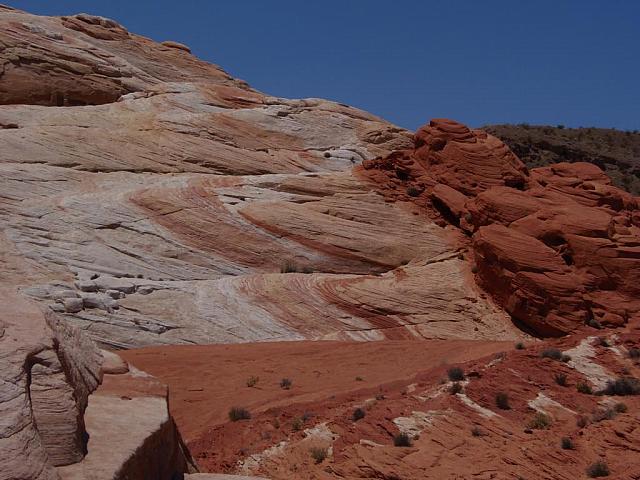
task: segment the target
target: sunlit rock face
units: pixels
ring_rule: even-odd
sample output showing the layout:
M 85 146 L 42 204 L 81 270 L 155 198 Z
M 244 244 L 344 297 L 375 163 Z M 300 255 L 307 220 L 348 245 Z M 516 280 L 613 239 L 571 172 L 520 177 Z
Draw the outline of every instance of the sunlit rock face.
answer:
M 411 199 L 434 217 L 459 227 L 466 235 L 478 285 L 488 292 L 520 325 L 541 336 L 555 336 L 575 331 L 584 324 L 622 326 L 639 315 L 640 243 L 640 216 L 638 198 L 613 186 L 609 178 L 596 166 L 588 163 L 563 163 L 529 170 L 502 142 L 483 131 L 470 129 L 454 121 L 437 119 L 417 131 L 413 149 L 395 152 L 383 158 L 365 162 L 365 174 L 389 199 Z
M 353 168 L 363 162 L 411 147 L 413 135 L 361 110 L 321 99 L 288 100 L 265 95 L 171 44 L 159 44 L 135 35 L 109 20 L 83 15 L 65 18 L 39 17 L 7 9 L 2 10 L 5 74 L 0 79 L 4 106 L 0 111 L 2 216 L 5 241 L 33 271 L 15 276 L 23 293 L 41 302 L 106 346 L 118 348 L 154 344 L 232 342 L 305 339 L 463 338 L 512 338 L 518 334 L 506 315 L 475 286 L 468 264 L 461 258 L 457 233 L 441 228 L 411 203 L 392 203 Z

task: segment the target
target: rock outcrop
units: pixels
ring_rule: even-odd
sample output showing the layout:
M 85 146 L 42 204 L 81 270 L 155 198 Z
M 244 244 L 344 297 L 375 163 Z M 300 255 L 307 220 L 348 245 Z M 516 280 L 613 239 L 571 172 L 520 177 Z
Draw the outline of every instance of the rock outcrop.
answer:
M 640 315 L 638 281 L 640 277 L 640 212 L 637 198 L 611 185 L 609 178 L 596 166 L 588 163 L 562 163 L 529 171 L 502 142 L 482 131 L 470 129 L 451 120 L 434 120 L 417 132 L 414 149 L 396 152 L 384 158 L 365 162 L 363 173 L 391 197 L 410 199 L 460 228 L 471 238 L 470 250 L 478 282 L 519 323 L 539 335 L 554 336 L 574 331 L 583 324 L 619 326 Z
M 35 274 L 15 279 L 21 291 L 49 307 L 104 346 L 118 348 L 160 344 L 309 339 L 462 338 L 516 338 L 522 335 L 496 305 L 474 285 L 469 265 L 460 256 L 459 232 L 441 228 L 412 203 L 390 203 L 368 183 L 351 171 L 355 164 L 410 147 L 413 135 L 359 109 L 319 99 L 288 100 L 264 95 L 174 45 L 159 44 L 130 33 L 114 22 L 85 15 L 63 18 L 37 17 L 13 10 L 0 11 L 4 49 L 0 55 L 7 67 L 0 81 L 0 89 L 8 92 L 0 113 L 2 151 L 0 155 L 0 215 L 6 238 L 16 255 L 34 267 Z M 55 88 L 66 100 L 51 104 L 49 90 L 34 98 L 38 89 Z M 86 95 L 107 91 L 111 99 L 88 101 Z
M 166 386 L 142 372 L 130 369 L 124 361 L 111 352 L 101 353 L 84 334 L 68 326 L 52 312 L 43 314 L 38 307 L 10 289 L 2 288 L 0 292 L 4 301 L 0 316 L 0 377 L 2 384 L 0 391 L 0 477 L 4 480 L 95 480 L 136 478 L 173 479 L 194 467 L 176 429 L 168 410 L 168 396 Z
M 86 453 L 86 433 L 84 421 L 84 414 L 89 396 L 99 383 L 101 356 L 91 341 L 60 323 L 51 313 L 46 316 L 35 306 L 10 289 L 2 288 L 3 307 L 0 313 L 0 350 L 3 361 L 0 365 L 3 385 L 0 391 L 0 409 L 2 420 L 0 435 L 0 471 L 5 479 L 58 479 L 55 467 L 79 461 Z

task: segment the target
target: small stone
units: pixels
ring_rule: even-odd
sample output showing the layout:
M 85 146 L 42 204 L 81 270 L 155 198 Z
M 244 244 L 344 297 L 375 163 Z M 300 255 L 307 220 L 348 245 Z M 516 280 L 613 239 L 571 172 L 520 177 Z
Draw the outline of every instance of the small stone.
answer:
M 83 299 L 79 298 L 65 298 L 63 301 L 64 311 L 68 313 L 77 313 L 83 310 L 83 306 L 84 304 Z
M 103 374 L 123 374 L 128 372 L 129 368 L 128 363 L 115 353 L 105 350 L 100 350 L 103 357 L 103 361 L 101 366 L 101 370 Z
M 97 290 L 97 286 L 94 281 L 86 280 L 80 280 L 75 282 L 75 287 L 84 292 L 96 292 Z
M 123 298 L 125 297 L 125 293 L 118 290 L 110 289 L 105 291 L 105 293 L 112 298 L 117 300 L 118 299 Z
M 142 286 L 138 287 L 137 292 L 138 293 L 142 295 L 147 295 L 154 291 L 156 289 L 151 286 L 145 285 L 146 286 Z
M 59 303 L 55 303 L 55 304 L 50 305 L 51 310 L 58 313 L 62 313 L 66 310 L 65 309 L 63 305 Z

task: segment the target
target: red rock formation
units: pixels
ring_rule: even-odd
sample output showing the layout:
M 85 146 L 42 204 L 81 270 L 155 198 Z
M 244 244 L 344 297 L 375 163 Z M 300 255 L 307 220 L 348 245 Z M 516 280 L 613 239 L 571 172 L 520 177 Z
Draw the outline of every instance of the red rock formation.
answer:
M 482 131 L 470 129 L 454 121 L 437 119 L 417 131 L 414 149 L 394 153 L 385 158 L 364 162 L 364 172 L 387 195 L 410 198 L 461 228 L 471 236 L 471 249 L 476 262 L 477 280 L 517 321 L 542 336 L 567 334 L 585 323 L 621 325 L 640 313 L 640 302 L 636 300 L 640 291 L 640 212 L 637 198 L 611 185 L 609 178 L 596 166 L 586 163 L 560 164 L 528 171 L 522 162 L 500 141 Z

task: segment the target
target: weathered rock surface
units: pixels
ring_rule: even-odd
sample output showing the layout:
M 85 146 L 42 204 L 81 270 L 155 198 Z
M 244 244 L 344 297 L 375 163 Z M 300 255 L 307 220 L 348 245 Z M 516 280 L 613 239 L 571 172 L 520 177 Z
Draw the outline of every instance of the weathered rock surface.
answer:
M 597 460 L 607 463 L 611 478 L 630 479 L 640 475 L 636 454 L 640 445 L 639 396 L 590 395 L 576 391 L 576 385 L 584 384 L 598 391 L 610 380 L 623 375 L 640 376 L 640 364 L 627 353 L 640 345 L 638 322 L 601 338 L 581 334 L 529 344 L 516 351 L 511 343 L 436 341 L 346 343 L 290 342 L 284 345 L 270 344 L 155 347 L 129 351 L 124 354 L 135 364 L 151 370 L 181 394 L 172 405 L 178 424 L 188 432 L 189 444 L 202 469 L 233 474 L 262 476 L 273 479 L 369 479 L 373 478 L 432 479 L 480 478 L 487 479 L 531 478 L 549 480 L 587 478 L 586 469 Z M 251 413 L 251 420 L 231 422 L 224 416 L 230 406 L 245 406 Z M 451 393 L 453 383 L 447 379 L 448 370 L 456 361 L 465 375 L 458 393 Z M 542 357 L 541 352 L 552 347 L 572 357 L 567 363 Z M 394 436 L 406 432 L 412 444 L 408 447 L 394 447 Z M 283 374 L 294 380 L 290 390 L 281 389 L 278 382 Z M 507 395 L 509 409 L 500 408 L 495 400 L 499 392 Z M 213 362 L 222 365 L 223 376 L 205 368 Z M 546 424 L 530 427 L 537 414 L 545 414 Z M 310 449 L 320 448 L 327 456 L 318 462 Z M 259 378 L 253 388 L 245 384 L 251 374 Z M 570 440 L 573 448 L 562 448 L 562 438 Z M 554 375 L 564 375 L 565 385 L 559 385 Z M 354 418 L 357 407 L 365 414 Z
M 100 353 L 90 341 L 58 321 L 53 314 L 43 315 L 39 308 L 8 288 L 2 288 L 3 307 L 0 313 L 0 369 L 2 384 L 0 391 L 0 474 L 2 479 L 58 479 L 54 467 L 75 462 L 82 458 L 86 450 L 84 413 L 89 395 L 96 387 L 100 379 L 99 371 L 101 360 Z
M 573 332 L 583 324 L 619 326 L 640 315 L 639 289 L 640 271 L 640 210 L 637 198 L 611 185 L 609 178 L 596 166 L 586 163 L 558 164 L 529 171 L 502 142 L 482 131 L 470 129 L 451 120 L 435 120 L 417 132 L 414 149 L 395 152 L 384 158 L 365 162 L 363 174 L 372 180 L 388 198 L 410 199 L 431 213 L 461 228 L 471 239 L 470 246 L 478 283 L 517 321 L 539 335 L 550 336 Z
M 92 480 L 159 479 L 170 480 L 181 477 L 189 468 L 190 458 L 184 447 L 168 410 L 168 394 L 166 386 L 141 371 L 128 369 L 114 373 L 105 373 L 102 384 L 89 398 L 89 403 L 84 417 L 88 436 L 87 455 L 77 462 L 58 469 L 61 480 Z
M 460 257 L 459 231 L 440 227 L 411 202 L 389 203 L 370 183 L 352 172 L 353 165 L 411 146 L 411 134 L 359 109 L 319 99 L 290 100 L 266 96 L 172 44 L 159 44 L 135 35 L 110 20 L 85 15 L 63 18 L 39 17 L 6 8 L 0 12 L 5 73 L 0 80 L 5 105 L 0 110 L 2 151 L 0 155 L 0 217 L 8 244 L 35 272 L 15 278 L 20 290 L 60 313 L 69 323 L 84 330 L 104 346 L 119 348 L 159 344 L 311 339 L 460 338 L 515 338 L 521 335 L 501 309 L 474 284 L 469 264 Z M 502 144 L 488 141 L 485 150 L 511 155 Z

